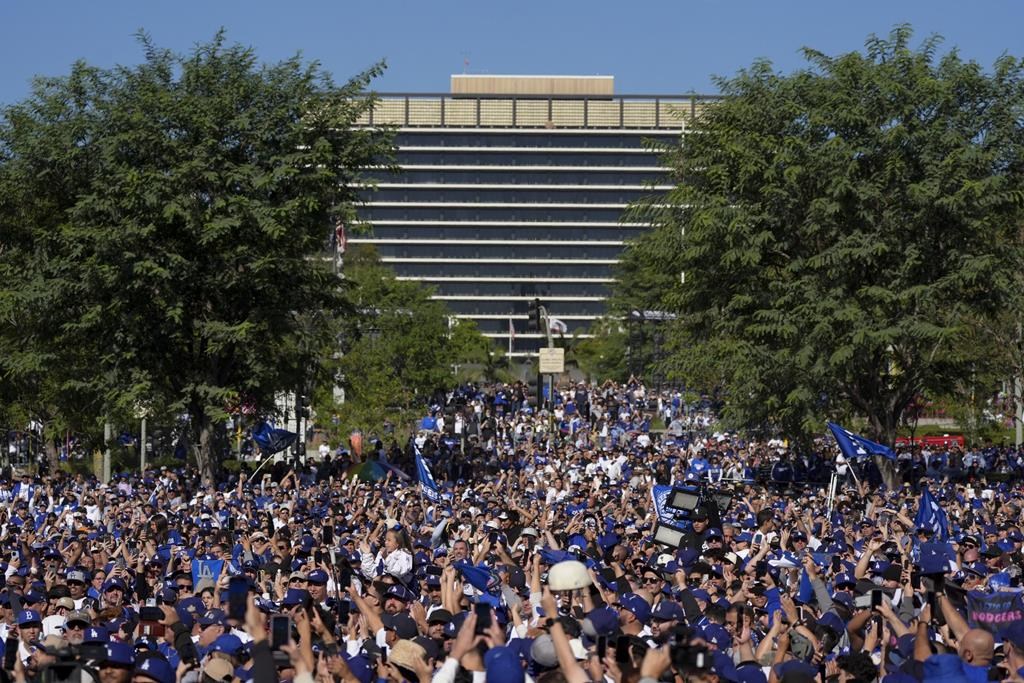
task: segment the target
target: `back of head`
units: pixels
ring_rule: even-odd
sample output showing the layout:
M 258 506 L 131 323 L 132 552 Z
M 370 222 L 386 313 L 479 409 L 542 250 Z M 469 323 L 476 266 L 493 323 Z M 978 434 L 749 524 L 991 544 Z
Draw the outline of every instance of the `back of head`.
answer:
M 986 666 L 990 664 L 994 655 L 994 639 L 992 634 L 981 629 L 970 629 L 961 639 L 959 647 L 959 655 L 966 662 L 975 666 Z

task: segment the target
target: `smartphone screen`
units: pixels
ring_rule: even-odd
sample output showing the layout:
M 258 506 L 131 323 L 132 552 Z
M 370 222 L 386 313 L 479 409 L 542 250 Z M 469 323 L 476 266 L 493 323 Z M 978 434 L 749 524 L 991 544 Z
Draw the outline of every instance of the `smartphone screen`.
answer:
M 333 531 L 333 527 L 329 526 L 323 527 L 322 538 L 324 545 L 332 545 L 334 541 Z
M 622 635 L 624 636 L 619 636 L 616 642 L 615 655 L 616 662 L 620 664 L 627 664 L 631 662 L 630 653 L 630 637 Z
M 314 554 L 314 560 L 318 566 L 323 563 L 324 556 L 322 550 L 316 550 Z
M 272 649 L 278 650 L 283 646 L 288 644 L 291 634 L 291 617 L 288 615 L 280 614 L 271 616 L 271 645 Z
M 596 643 L 597 655 L 600 660 L 603 660 L 606 655 L 607 649 L 608 640 L 607 636 L 598 636 Z
M 920 572 L 916 571 L 912 571 L 910 577 L 911 585 L 914 590 L 921 590 L 921 577 Z
M 842 564 L 840 556 L 836 555 L 833 555 L 832 560 L 832 572 L 835 574 L 841 571 Z
M 872 590 L 871 593 L 871 608 L 875 609 L 879 608 L 882 602 L 882 592 L 878 590 Z
M 228 617 L 237 621 L 244 622 L 248 605 L 248 579 L 239 575 L 229 580 L 229 612 Z
M 753 535 L 752 542 L 755 545 L 759 545 L 763 543 L 764 539 L 764 533 L 758 532 Z
M 492 544 L 496 542 L 498 538 L 497 532 L 493 532 L 493 531 L 488 534 L 489 542 L 492 543 Z
M 492 611 L 490 605 L 479 603 L 475 605 L 474 610 L 477 616 L 476 633 L 480 635 L 486 634 L 491 626 Z

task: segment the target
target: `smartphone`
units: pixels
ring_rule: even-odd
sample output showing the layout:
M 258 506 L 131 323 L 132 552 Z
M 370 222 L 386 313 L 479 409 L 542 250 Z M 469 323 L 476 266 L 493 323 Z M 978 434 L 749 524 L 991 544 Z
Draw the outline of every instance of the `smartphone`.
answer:
M 607 636 L 598 636 L 596 641 L 597 655 L 599 660 L 603 660 L 606 655 L 607 650 L 608 638 Z
M 761 545 L 764 541 L 764 534 L 761 532 L 756 532 L 752 538 L 752 545 Z
M 882 602 L 882 592 L 879 590 L 874 590 L 870 592 L 871 596 L 871 609 L 877 609 L 881 606 Z
M 271 636 L 271 649 L 278 650 L 283 646 L 289 643 L 291 635 L 291 617 L 286 614 L 277 614 L 271 616 L 270 626 Z
M 244 622 L 246 615 L 248 604 L 248 592 L 249 584 L 248 579 L 242 576 L 230 577 L 228 592 L 228 617 L 240 622 Z
M 334 540 L 333 527 L 331 526 L 324 526 L 322 532 L 322 538 L 323 544 L 329 546 L 333 544 Z
M 912 571 L 910 577 L 911 585 L 914 590 L 921 590 L 921 576 L 920 572 L 916 571 Z
M 6 639 L 5 644 L 4 671 L 13 672 L 16 666 L 16 657 L 18 656 L 19 646 L 19 639 L 10 634 Z
M 498 536 L 497 532 L 492 531 L 488 535 L 489 542 L 492 544 L 496 542 L 497 542 Z
M 492 611 L 490 605 L 483 603 L 477 603 L 474 608 L 477 617 L 476 630 L 476 635 L 484 635 L 490 630 L 492 621 Z
M 314 558 L 315 562 L 318 566 L 322 564 L 324 559 L 323 550 L 316 550 L 314 554 Z
M 387 664 L 388 659 L 387 654 L 387 648 L 380 648 L 379 662 L 382 664 Z
M 232 531 L 236 530 L 235 529 L 236 521 L 234 515 L 229 515 L 227 522 L 227 528 Z
M 631 664 L 630 649 L 630 637 L 624 635 L 617 638 L 615 650 L 615 661 L 620 664 Z
M 440 566 L 434 565 L 428 565 L 426 568 L 426 575 L 438 576 L 442 576 L 442 570 Z
M 833 574 L 837 574 L 841 571 L 842 565 L 841 557 L 838 555 L 833 555 L 832 557 L 831 566 Z

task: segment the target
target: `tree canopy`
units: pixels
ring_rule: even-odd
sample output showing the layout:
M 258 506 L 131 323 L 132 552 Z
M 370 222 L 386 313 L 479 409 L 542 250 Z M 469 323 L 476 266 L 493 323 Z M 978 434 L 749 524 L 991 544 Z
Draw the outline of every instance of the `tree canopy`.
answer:
M 413 281 L 397 279 L 393 271 L 382 263 L 375 249 L 369 245 L 355 245 L 346 254 L 344 272 L 348 287 L 346 297 L 355 314 L 341 322 L 338 330 L 341 354 L 332 364 L 339 384 L 345 391 L 345 401 L 342 405 L 333 400 L 333 385 L 322 383 L 314 405 L 322 426 L 341 439 L 353 429 L 371 431 L 380 429 L 385 419 L 398 428 L 422 416 L 435 392 L 448 390 L 459 378 L 458 366 L 472 364 L 487 373 L 501 355 L 489 339 L 480 334 L 473 321 L 454 319 L 445 303 L 431 298 L 431 289 Z M 337 425 L 326 425 L 329 415 L 337 415 Z
M 338 316 L 347 311 L 340 282 L 329 263 L 317 258 L 336 220 L 351 218 L 362 169 L 391 158 L 391 131 L 352 125 L 373 101 L 364 93 L 381 64 L 339 86 L 317 65 L 296 57 L 274 64 L 261 64 L 251 48 L 229 44 L 223 33 L 183 55 L 159 48 L 142 34 L 143 63 L 104 70 L 78 62 L 67 76 L 37 79 L 28 100 L 4 108 L 0 124 L 0 375 L 27 414 L 73 417 L 79 430 L 95 427 L 87 421 L 127 419 L 138 413 L 188 416 L 202 471 L 210 477 L 217 429 L 224 416 L 242 406 L 258 414 L 271 413 L 278 393 L 307 386 L 321 369 L 318 352 L 332 342 L 330 325 L 306 324 L 312 316 Z
M 634 208 L 635 214 L 656 226 L 627 250 L 621 272 L 629 275 L 617 294 L 619 304 L 679 313 L 669 335 L 671 375 L 692 383 L 726 390 L 726 418 L 736 426 L 782 428 L 792 436 L 820 433 L 825 416 L 863 415 L 875 437 L 891 442 L 904 409 L 922 392 L 941 391 L 969 375 L 980 359 L 970 340 L 979 320 L 991 320 L 1015 294 L 1021 243 L 1024 91 L 1021 60 L 1005 55 L 989 71 L 951 51 L 940 55 L 937 37 L 911 48 L 912 30 L 900 25 L 886 38 L 870 37 L 864 51 L 831 57 L 807 48 L 808 68 L 784 76 L 763 61 L 718 82 L 723 98 L 690 123 L 679 144 L 663 151 L 675 188 Z

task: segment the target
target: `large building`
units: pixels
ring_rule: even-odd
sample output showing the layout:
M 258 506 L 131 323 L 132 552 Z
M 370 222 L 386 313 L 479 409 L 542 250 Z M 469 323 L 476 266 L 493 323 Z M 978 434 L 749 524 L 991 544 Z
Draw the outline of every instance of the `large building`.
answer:
M 349 239 L 350 243 L 372 243 L 399 277 L 430 284 L 458 317 L 475 319 L 481 331 L 518 356 L 536 352 L 543 334 L 526 332 L 528 303 L 538 297 L 553 316 L 567 324 L 569 334 L 581 335 L 604 312 L 614 267 L 627 241 L 646 228 L 623 218 L 628 205 L 636 199 L 665 191 L 664 172 L 647 141 L 673 142 L 709 99 L 695 96 L 615 96 L 612 77 L 492 76 L 452 75 L 450 94 L 385 94 L 362 124 L 396 126 L 400 174 L 376 173 L 377 191 L 368 194 L 360 217 L 372 225 L 372 232 Z

